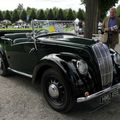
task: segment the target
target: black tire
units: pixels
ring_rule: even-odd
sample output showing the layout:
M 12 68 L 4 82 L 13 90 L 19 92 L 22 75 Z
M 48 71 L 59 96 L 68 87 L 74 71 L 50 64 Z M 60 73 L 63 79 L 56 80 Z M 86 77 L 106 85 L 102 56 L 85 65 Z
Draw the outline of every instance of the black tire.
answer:
M 8 71 L 5 65 L 5 61 L 3 59 L 2 55 L 0 53 L 0 75 L 2 76 L 6 76 L 8 73 Z
M 59 112 L 65 113 L 66 112 L 70 111 L 74 105 L 75 102 L 74 101 L 72 94 L 72 90 L 71 90 L 69 85 L 61 73 L 62 72 L 53 69 L 50 69 L 46 70 L 42 77 L 41 86 L 43 94 L 46 100 L 51 107 L 55 110 Z M 57 89 L 56 92 L 57 90 L 59 94 L 57 95 L 58 94 L 54 94 L 57 96 L 52 97 L 54 96 L 51 96 L 49 91 L 52 85 L 55 86 L 56 86 Z M 54 87 L 53 89 L 55 90 Z

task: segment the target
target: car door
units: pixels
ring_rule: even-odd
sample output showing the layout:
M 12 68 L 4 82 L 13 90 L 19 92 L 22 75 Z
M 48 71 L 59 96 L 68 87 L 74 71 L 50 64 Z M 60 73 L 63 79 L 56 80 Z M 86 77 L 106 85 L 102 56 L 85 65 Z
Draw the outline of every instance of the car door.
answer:
M 29 74 L 32 74 L 34 67 L 37 61 L 37 53 L 34 48 L 34 42 L 32 41 L 29 42 L 29 41 L 30 40 L 26 41 L 22 40 L 24 41 L 13 43 L 15 42 L 7 43 L 6 47 L 6 51 L 8 60 L 10 67 L 11 68 L 17 71 Z

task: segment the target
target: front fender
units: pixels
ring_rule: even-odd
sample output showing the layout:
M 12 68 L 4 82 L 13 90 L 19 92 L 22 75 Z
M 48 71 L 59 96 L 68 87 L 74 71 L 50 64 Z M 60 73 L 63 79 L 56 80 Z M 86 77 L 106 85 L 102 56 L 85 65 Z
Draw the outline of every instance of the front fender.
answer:
M 80 85 L 83 86 L 83 82 L 82 81 L 79 77 L 78 73 L 75 66 L 72 61 L 73 59 L 77 59 L 77 57 L 72 55 L 73 54 L 67 54 L 67 59 L 65 53 L 64 56 L 61 52 L 61 54 L 53 54 L 46 56 L 39 61 L 39 62 L 36 66 L 33 73 L 33 82 L 40 82 L 42 76 L 45 71 L 46 70 L 50 68 L 52 68 L 56 70 L 58 69 L 59 70 L 62 72 L 65 78 L 68 82 L 68 83 L 73 90 L 77 95 L 80 94 Z

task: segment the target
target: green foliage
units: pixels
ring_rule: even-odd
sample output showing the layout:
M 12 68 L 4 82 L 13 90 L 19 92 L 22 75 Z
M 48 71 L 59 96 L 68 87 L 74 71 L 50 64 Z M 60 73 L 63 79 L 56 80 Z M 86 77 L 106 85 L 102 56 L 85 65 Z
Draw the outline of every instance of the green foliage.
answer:
M 116 3 L 120 0 L 99 0 L 99 9 L 98 7 L 99 10 L 100 18 L 102 18 L 102 19 L 106 16 L 107 12 L 111 7 L 115 5 L 115 3 Z M 86 2 L 86 0 L 81 0 L 81 1 L 84 5 Z M 93 7 L 94 7 L 94 6 L 93 5 Z
M 5 12 L 4 19 L 11 20 L 11 15 L 10 11 L 6 10 L 8 11 Z
M 67 20 L 68 9 L 64 9 L 66 10 L 63 10 L 64 15 L 64 19 Z
M 100 14 L 101 18 L 104 18 L 106 15 L 108 10 L 109 10 L 113 5 L 114 7 L 116 2 L 117 4 L 118 0 L 102 0 L 100 1 L 99 2 L 99 7 L 100 5 L 99 11 L 100 9 Z
M 27 12 L 24 10 L 23 10 L 20 15 L 20 19 L 23 19 L 21 20 L 26 21 L 27 17 Z
M 71 8 L 70 10 L 69 8 L 67 16 L 67 20 L 74 20 L 75 18 L 74 14 Z
M 52 9 L 51 8 L 48 12 L 47 18 L 49 19 L 47 20 L 54 20 L 55 16 L 54 18 L 54 14 Z
M 77 13 L 74 9 L 73 11 L 74 19 L 77 17 Z
M 62 9 L 59 9 L 57 16 L 57 19 L 60 20 L 65 20 L 64 14 Z
M 30 15 L 30 20 L 36 19 L 37 18 L 36 11 L 35 9 L 32 9 Z
M 54 15 L 54 19 L 57 20 L 59 18 L 57 18 L 59 10 L 58 8 L 54 7 L 53 10 Z
M 19 11 L 23 11 L 24 9 L 23 4 L 21 4 L 19 3 L 17 7 L 18 12 Z
M 77 12 L 77 18 L 81 20 L 85 20 L 85 13 L 82 9 L 78 9 L 80 10 Z
M 12 14 L 12 22 L 15 22 L 19 20 L 19 15 L 17 9 L 15 9 Z
M 117 16 L 119 16 L 120 18 L 120 4 L 117 8 Z
M 36 14 L 37 10 L 35 8 L 27 7 L 27 10 L 26 11 L 28 16 L 29 16 L 32 14 L 30 13 L 34 11 L 36 16 Z
M 33 8 L 27 7 L 27 11 L 26 9 L 27 15 L 29 15 L 30 16 L 32 9 Z
M 55 7 L 53 9 L 49 9 L 47 8 L 46 10 L 40 9 L 38 10 L 34 8 L 27 7 L 27 9 L 24 9 L 22 5 L 23 4 L 19 4 L 17 8 L 18 9 L 16 9 L 13 11 L 1 11 L 0 15 L 0 19 L 5 19 L 12 20 L 12 22 L 14 22 L 20 19 L 23 19 L 21 20 L 29 22 L 34 19 L 44 20 L 48 19 L 49 20 L 74 20 L 78 15 L 78 18 L 82 19 L 83 20 L 84 20 L 85 14 L 85 12 L 81 9 L 77 12 L 71 9 L 59 9 Z M 4 15 L 3 17 L 1 16 Z
M 4 12 L 0 11 L 0 21 L 4 20 L 3 19 L 3 13 Z
M 46 19 L 44 11 L 42 9 L 38 11 L 37 14 L 37 19 L 41 20 L 45 20 Z

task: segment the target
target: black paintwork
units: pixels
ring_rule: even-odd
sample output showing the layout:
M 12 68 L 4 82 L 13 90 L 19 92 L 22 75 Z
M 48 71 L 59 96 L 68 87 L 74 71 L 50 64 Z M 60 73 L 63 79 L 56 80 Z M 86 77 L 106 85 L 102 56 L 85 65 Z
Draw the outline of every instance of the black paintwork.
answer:
M 102 89 L 100 77 L 100 73 L 98 67 L 97 61 L 94 54 L 92 49 L 91 46 L 96 43 L 94 40 L 87 39 L 78 37 L 73 34 L 63 33 L 53 33 L 45 35 L 38 35 L 36 38 L 36 43 L 32 37 L 31 38 L 26 36 L 26 33 L 23 34 L 21 34 L 21 36 L 14 34 L 16 35 L 6 35 L 1 38 L 0 42 L 1 46 L 0 47 L 0 51 L 3 56 L 3 57 L 6 62 L 6 67 L 31 75 L 32 75 L 33 81 L 34 82 L 40 82 L 41 77 L 43 74 L 48 68 L 59 69 L 63 74 L 73 90 L 75 94 L 75 97 L 84 96 L 84 92 L 89 91 L 91 94 L 96 92 Z M 86 61 L 89 67 L 89 74 L 85 76 L 86 75 L 81 75 L 78 71 L 76 65 L 76 61 L 80 59 L 82 59 L 81 58 Z M 65 38 L 61 38 L 62 34 L 67 36 Z M 55 37 L 57 36 L 58 38 Z

